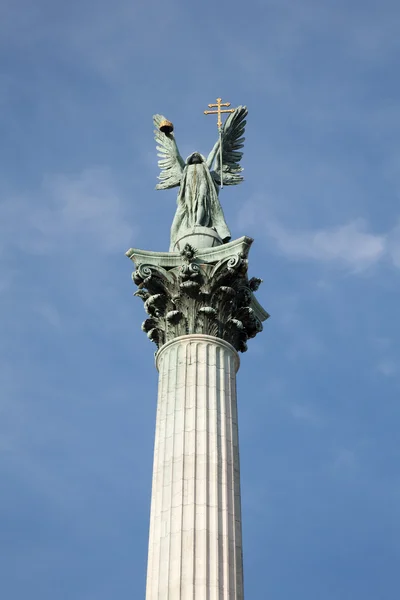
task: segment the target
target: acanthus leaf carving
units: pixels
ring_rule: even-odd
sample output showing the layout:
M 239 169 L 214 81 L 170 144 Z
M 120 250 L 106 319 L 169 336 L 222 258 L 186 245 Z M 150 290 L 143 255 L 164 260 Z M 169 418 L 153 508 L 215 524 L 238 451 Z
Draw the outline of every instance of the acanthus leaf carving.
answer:
M 222 338 L 232 344 L 238 351 L 245 352 L 247 348 L 247 341 L 261 331 L 263 327 L 260 318 L 265 319 L 269 315 L 264 312 L 259 319 L 252 307 L 256 301 L 252 293 L 259 287 L 261 280 L 257 278 L 248 279 L 247 273 L 248 267 L 247 252 L 238 252 L 231 255 L 227 254 L 220 260 L 212 261 L 212 250 L 208 254 L 207 261 L 199 259 L 196 249 L 187 244 L 181 253 L 181 263 L 168 268 L 166 259 L 162 265 L 139 263 L 131 278 L 140 289 L 134 294 L 144 300 L 144 308 L 150 317 L 143 322 L 142 329 L 159 348 L 168 341 L 185 334 L 198 333 Z

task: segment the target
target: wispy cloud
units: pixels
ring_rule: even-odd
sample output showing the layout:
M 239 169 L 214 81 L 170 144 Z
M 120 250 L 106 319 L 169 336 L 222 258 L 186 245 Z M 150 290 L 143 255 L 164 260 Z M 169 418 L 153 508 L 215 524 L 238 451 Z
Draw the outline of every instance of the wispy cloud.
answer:
M 256 230 L 259 235 L 263 233 L 263 239 L 275 248 L 275 251 L 293 260 L 311 261 L 333 263 L 356 272 L 360 272 L 384 260 L 391 262 L 395 266 L 400 268 L 400 226 L 396 226 L 384 233 L 375 233 L 370 231 L 367 222 L 364 218 L 358 218 L 335 226 L 321 227 L 313 229 L 304 229 L 289 227 L 267 211 L 261 209 L 258 203 L 249 201 L 241 210 L 238 220 L 243 225 Z
M 377 371 L 386 377 L 391 377 L 396 375 L 399 371 L 399 364 L 391 358 L 387 358 L 380 361 L 377 366 Z
M 298 231 L 288 229 L 276 222 L 269 222 L 266 227 L 269 237 L 275 244 L 277 249 L 290 258 L 303 260 L 308 259 L 319 261 L 335 261 L 354 269 L 361 270 L 379 261 L 387 251 L 386 236 L 369 233 L 363 219 L 359 219 L 333 228 L 323 228 L 314 230 Z
M 46 176 L 40 189 L 28 195 L 9 195 L 0 207 L 0 227 L 2 248 L 13 246 L 27 253 L 63 253 L 93 244 L 100 253 L 111 252 L 122 247 L 128 247 L 133 234 L 133 227 L 127 223 L 122 196 L 115 185 L 108 168 L 90 168 L 77 175 L 70 176 L 59 174 Z
M 288 410 L 292 417 L 297 420 L 303 421 L 311 425 L 318 426 L 322 424 L 322 419 L 317 413 L 314 408 L 309 405 L 297 403 L 288 405 Z

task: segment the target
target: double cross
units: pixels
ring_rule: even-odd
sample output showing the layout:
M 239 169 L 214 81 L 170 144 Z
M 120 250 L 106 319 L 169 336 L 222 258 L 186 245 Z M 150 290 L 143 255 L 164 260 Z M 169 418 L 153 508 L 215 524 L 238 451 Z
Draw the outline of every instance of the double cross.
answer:
M 235 109 L 225 109 L 221 110 L 222 107 L 227 107 L 231 106 L 231 103 L 222 103 L 222 99 L 221 98 L 217 98 L 216 104 L 209 104 L 207 105 L 211 108 L 217 108 L 217 110 L 206 110 L 205 109 L 204 114 L 216 114 L 218 115 L 218 119 L 217 124 L 219 129 L 221 129 L 222 125 L 221 114 L 224 113 L 233 113 Z

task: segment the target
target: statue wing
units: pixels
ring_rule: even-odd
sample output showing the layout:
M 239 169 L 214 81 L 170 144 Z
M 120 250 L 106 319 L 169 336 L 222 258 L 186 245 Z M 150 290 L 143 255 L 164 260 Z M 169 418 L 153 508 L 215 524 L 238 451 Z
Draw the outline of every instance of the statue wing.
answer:
M 165 133 L 159 130 L 160 123 L 166 118 L 162 115 L 157 114 L 153 116 L 153 123 L 156 128 L 154 132 L 156 141 L 159 160 L 158 165 L 161 171 L 158 178 L 161 182 L 156 185 L 156 189 L 167 189 L 179 186 L 185 164 L 179 152 L 173 133 Z
M 223 185 L 235 185 L 244 180 L 240 173 L 243 170 L 239 163 L 244 153 L 240 150 L 243 148 L 245 139 L 243 136 L 245 130 L 246 118 L 248 111 L 245 106 L 239 106 L 234 112 L 230 114 L 222 127 L 221 137 L 222 141 L 222 180 Z M 221 166 L 220 141 L 217 141 L 207 160 L 207 164 L 210 170 L 215 159 L 215 166 L 212 175 L 217 184 L 221 185 Z

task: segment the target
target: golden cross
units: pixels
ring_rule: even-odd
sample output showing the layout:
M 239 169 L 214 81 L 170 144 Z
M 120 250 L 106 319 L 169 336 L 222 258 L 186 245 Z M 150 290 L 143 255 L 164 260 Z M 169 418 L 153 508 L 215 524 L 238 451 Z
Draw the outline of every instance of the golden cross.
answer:
M 207 105 L 211 108 L 217 108 L 217 110 L 206 110 L 205 109 L 204 114 L 216 114 L 218 115 L 218 119 L 217 124 L 219 129 L 220 129 L 222 125 L 221 114 L 224 113 L 233 113 L 235 109 L 227 109 L 221 110 L 221 107 L 227 107 L 231 106 L 231 103 L 222 103 L 222 99 L 221 98 L 217 98 L 217 103 L 215 104 L 209 104 Z

